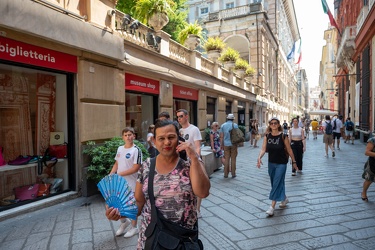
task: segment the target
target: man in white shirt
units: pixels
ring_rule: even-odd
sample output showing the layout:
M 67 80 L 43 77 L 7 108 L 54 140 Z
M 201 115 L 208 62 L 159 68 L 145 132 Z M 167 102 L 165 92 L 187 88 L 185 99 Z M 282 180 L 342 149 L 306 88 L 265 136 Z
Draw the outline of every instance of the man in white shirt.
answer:
M 340 115 L 337 119 L 337 116 L 333 121 L 333 146 L 335 149 L 335 144 L 337 145 L 337 149 L 340 150 L 340 145 L 341 129 L 343 126 L 342 120 L 342 116 Z

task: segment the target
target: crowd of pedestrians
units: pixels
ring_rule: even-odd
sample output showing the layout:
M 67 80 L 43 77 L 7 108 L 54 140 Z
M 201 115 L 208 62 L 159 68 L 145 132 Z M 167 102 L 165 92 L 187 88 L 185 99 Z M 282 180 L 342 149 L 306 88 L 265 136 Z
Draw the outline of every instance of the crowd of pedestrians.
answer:
M 178 223 L 187 228 L 195 227 L 200 216 L 200 206 L 203 198 L 209 194 L 210 183 L 201 158 L 201 144 L 202 138 L 199 128 L 189 123 L 189 112 L 183 108 L 176 111 L 176 121 L 171 121 L 168 112 L 161 112 L 155 125 L 150 125 L 147 137 L 148 150 L 152 158 L 156 156 L 154 187 L 158 190 L 155 194 L 155 202 L 166 218 Z M 317 140 L 319 132 L 323 134 L 323 142 L 325 146 L 325 157 L 328 157 L 329 148 L 334 158 L 336 155 L 335 149 L 340 150 L 340 138 L 344 137 L 344 143 L 354 143 L 355 127 L 349 116 L 343 123 L 343 117 L 326 115 L 324 121 L 301 119 L 297 116 L 289 122 L 285 119 L 283 123 L 276 117 L 271 118 L 264 133 L 259 133 L 259 125 L 256 119 L 251 120 L 249 125 L 250 145 L 255 148 L 262 135 L 263 139 L 256 165 L 259 169 L 263 164 L 262 158 L 267 152 L 268 156 L 267 166 L 271 189 L 269 195 L 271 203 L 265 214 L 272 217 L 278 201 L 280 208 L 285 208 L 289 202 L 286 192 L 285 181 L 286 170 L 289 160 L 292 167 L 292 177 L 303 172 L 303 156 L 306 151 L 306 142 L 309 138 L 311 126 L 313 140 Z M 142 153 L 133 143 L 135 135 L 133 128 L 126 128 L 122 133 L 125 144 L 118 149 L 111 173 L 117 173 L 127 179 L 135 193 L 139 209 L 138 214 L 142 214 L 141 227 L 138 231 L 137 222 L 120 216 L 118 209 L 106 207 L 106 217 L 111 220 L 120 220 L 120 226 L 116 233 L 116 237 L 124 233 L 124 237 L 130 237 L 139 232 L 138 248 L 143 249 L 147 238 L 145 233 L 151 219 L 151 206 L 146 185 L 148 180 L 151 163 L 149 159 L 142 163 Z M 224 178 L 228 178 L 230 173 L 232 178 L 236 178 L 236 160 L 238 153 L 238 145 L 231 142 L 231 130 L 239 127 L 235 120 L 234 114 L 227 114 L 226 122 L 221 125 L 217 122 L 211 123 L 210 138 L 210 145 L 214 155 L 224 166 Z M 362 201 L 368 201 L 367 190 L 375 179 L 375 138 L 369 138 L 365 153 L 368 158 L 364 168 L 362 177 L 364 181 L 361 195 Z M 176 217 L 171 216 L 170 209 L 174 210 L 173 214 L 184 214 L 184 216 Z M 190 180 L 187 187 L 183 176 Z M 183 200 L 171 198 L 171 194 L 173 197 L 180 196 Z M 188 203 L 189 211 L 185 210 Z M 130 230 L 125 229 L 131 224 Z M 185 151 L 185 158 L 181 153 Z

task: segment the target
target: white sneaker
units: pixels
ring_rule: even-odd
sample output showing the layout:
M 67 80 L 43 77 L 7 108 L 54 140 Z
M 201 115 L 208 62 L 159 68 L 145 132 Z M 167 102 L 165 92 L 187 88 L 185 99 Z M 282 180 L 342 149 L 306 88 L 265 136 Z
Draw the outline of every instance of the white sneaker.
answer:
M 137 235 L 139 231 L 137 227 L 132 227 L 126 234 L 125 232 L 124 238 L 129 238 L 135 235 L 136 233 Z
M 118 236 L 122 235 L 127 227 L 129 226 L 131 222 L 127 219 L 126 220 L 126 221 L 122 223 L 121 224 L 118 230 L 117 230 L 115 235 Z
M 281 203 L 279 205 L 280 208 L 285 208 L 287 203 L 289 203 L 289 201 L 287 197 L 284 201 L 281 201 Z
M 270 207 L 266 212 L 266 214 L 270 215 L 268 216 L 273 216 L 274 212 L 274 209 L 271 205 Z

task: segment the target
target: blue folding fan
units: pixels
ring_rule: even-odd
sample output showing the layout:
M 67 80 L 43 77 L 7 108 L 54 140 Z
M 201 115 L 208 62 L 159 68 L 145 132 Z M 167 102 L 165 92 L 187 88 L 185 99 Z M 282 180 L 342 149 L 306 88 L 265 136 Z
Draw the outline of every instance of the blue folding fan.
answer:
M 134 195 L 134 194 L 127 182 L 126 179 L 116 174 L 112 174 L 104 177 L 97 185 L 106 203 L 109 207 L 113 207 L 118 209 L 121 216 L 125 216 L 133 220 L 136 220 L 137 212 L 138 214 L 138 209 Z

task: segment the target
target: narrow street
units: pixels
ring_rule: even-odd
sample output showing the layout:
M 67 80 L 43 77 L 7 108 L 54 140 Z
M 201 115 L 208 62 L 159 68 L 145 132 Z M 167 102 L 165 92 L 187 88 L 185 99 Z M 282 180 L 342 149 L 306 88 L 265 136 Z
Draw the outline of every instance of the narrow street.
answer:
M 371 186 L 368 193 L 369 202 L 361 201 L 361 193 L 363 180 L 361 177 L 363 166 L 367 158 L 364 154 L 366 144 L 356 141 L 355 145 L 340 143 L 341 151 L 336 150 L 336 157 L 325 158 L 324 145 L 320 134 L 317 140 L 307 140 L 307 151 L 304 157 L 303 175 L 291 176 L 291 168 L 289 164 L 286 179 L 286 190 L 290 202 L 285 209 L 276 209 L 273 217 L 267 217 L 265 212 L 271 203 L 268 199 L 270 183 L 267 171 L 267 154 L 264 159 L 265 165 L 260 169 L 256 169 L 256 161 L 260 148 L 252 148 L 247 141 L 244 147 L 239 148 L 237 179 L 223 178 L 223 168 L 213 174 L 211 180 L 212 185 L 210 196 L 202 201 L 202 218 L 199 222 L 200 236 L 206 249 L 263 249 L 373 249 L 375 244 L 375 186 Z M 83 197 L 3 221 L 0 225 L 0 249 L 135 249 L 137 236 L 128 239 L 113 236 L 120 222 L 109 222 L 104 215 L 104 202 L 99 194 L 88 198 Z

